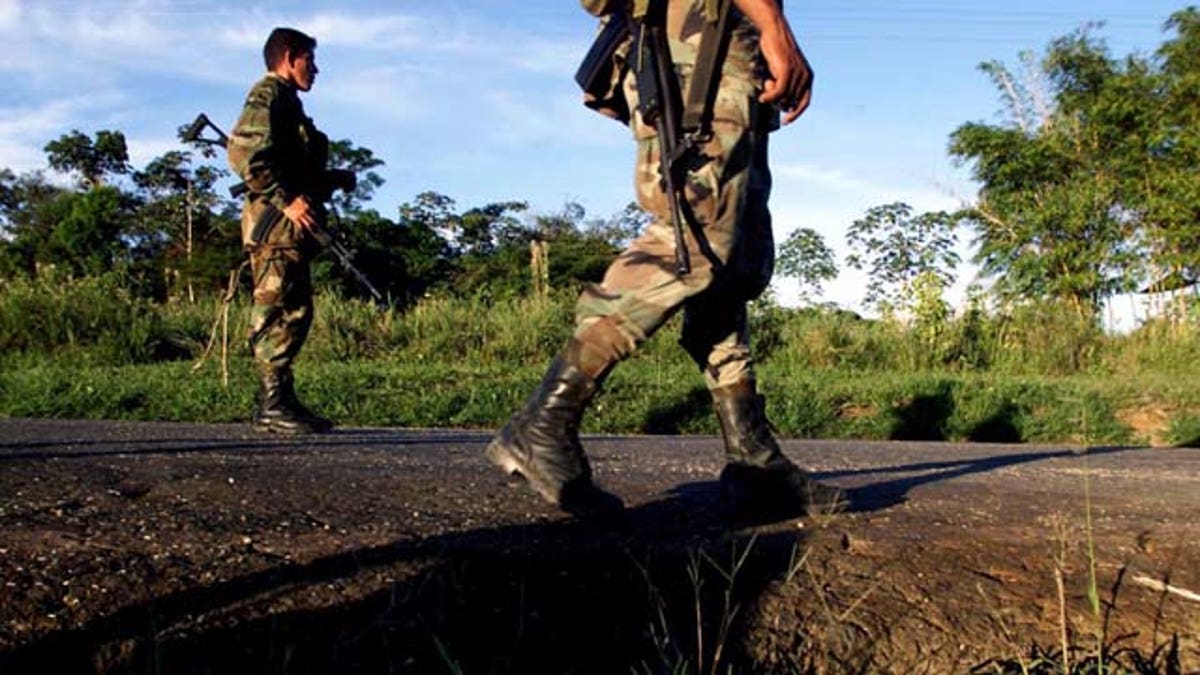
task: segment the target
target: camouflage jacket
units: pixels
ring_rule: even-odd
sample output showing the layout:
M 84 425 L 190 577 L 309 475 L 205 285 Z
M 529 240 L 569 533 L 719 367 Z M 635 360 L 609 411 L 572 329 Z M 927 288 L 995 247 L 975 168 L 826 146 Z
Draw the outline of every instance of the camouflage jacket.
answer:
M 311 119 L 305 113 L 295 88 L 275 74 L 269 73 L 250 90 L 238 121 L 232 131 L 228 146 L 228 164 L 246 183 L 251 201 L 264 198 L 281 210 L 298 195 L 307 195 L 315 202 L 323 201 L 327 187 L 328 137 L 315 127 Z
M 731 36 L 721 67 L 720 99 L 757 99 L 768 72 L 759 48 L 759 30 L 735 7 L 731 7 L 729 20 Z M 685 85 L 697 60 L 704 29 L 714 5 L 710 0 L 656 0 L 668 2 L 665 15 L 667 35 L 672 61 Z M 622 98 L 629 98 L 621 89 L 631 85 L 630 38 L 613 55 L 614 66 L 609 84 L 595 92 L 585 92 L 585 104 L 605 114 L 628 122 L 628 108 Z M 606 15 L 623 9 L 635 17 L 640 5 L 642 12 L 650 0 L 580 0 L 586 10 L 607 20 Z M 741 121 L 746 124 L 766 125 L 760 128 L 771 130 L 778 128 L 778 111 L 773 108 L 750 105 Z M 719 100 L 718 107 L 725 107 Z

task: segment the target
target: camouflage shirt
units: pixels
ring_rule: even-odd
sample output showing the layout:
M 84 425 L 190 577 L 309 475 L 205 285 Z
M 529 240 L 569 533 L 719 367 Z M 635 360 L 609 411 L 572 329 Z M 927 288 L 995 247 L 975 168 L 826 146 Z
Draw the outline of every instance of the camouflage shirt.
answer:
M 760 32 L 736 7 L 731 7 L 729 21 L 730 38 L 725 57 L 720 67 L 721 78 L 718 97 L 745 108 L 744 100 L 757 99 L 768 73 L 759 45 Z M 709 24 L 710 0 L 659 0 L 667 2 L 665 21 L 671 58 L 682 81 L 681 92 L 686 90 L 686 83 L 696 63 L 705 27 Z M 585 92 L 585 104 L 607 115 L 628 123 L 628 93 L 622 94 L 621 89 L 633 86 L 631 55 L 632 36 L 613 53 L 613 66 L 607 88 Z M 750 106 L 743 115 L 742 123 L 768 130 L 778 129 L 779 124 L 778 109 L 765 106 Z M 616 11 L 631 11 L 629 3 L 622 0 L 581 0 L 585 9 L 606 19 L 607 14 Z M 729 107 L 718 99 L 717 108 Z
M 281 210 L 298 195 L 314 196 L 322 189 L 328 157 L 328 139 L 305 114 L 295 88 L 274 73 L 268 73 L 250 90 L 238 121 L 232 131 L 228 147 L 228 160 L 233 171 L 245 181 L 252 197 L 260 195 Z

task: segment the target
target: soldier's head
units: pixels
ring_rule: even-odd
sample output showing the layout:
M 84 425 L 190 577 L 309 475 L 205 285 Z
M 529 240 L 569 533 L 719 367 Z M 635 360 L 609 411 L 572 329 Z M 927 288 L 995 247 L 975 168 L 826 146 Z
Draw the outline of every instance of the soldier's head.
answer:
M 301 91 L 310 91 L 318 71 L 315 59 L 316 39 L 292 28 L 277 27 L 270 34 L 263 48 L 264 61 L 268 71 L 275 73 Z

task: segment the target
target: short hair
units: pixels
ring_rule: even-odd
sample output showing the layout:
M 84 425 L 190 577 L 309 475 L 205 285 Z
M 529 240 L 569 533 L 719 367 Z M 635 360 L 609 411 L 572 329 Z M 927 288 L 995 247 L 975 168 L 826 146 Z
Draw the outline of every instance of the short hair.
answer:
M 272 30 L 263 48 L 263 55 L 265 64 L 268 70 L 275 68 L 284 57 L 285 53 L 289 52 L 294 55 L 313 52 L 317 45 L 316 39 L 298 30 L 284 27 L 277 27 Z

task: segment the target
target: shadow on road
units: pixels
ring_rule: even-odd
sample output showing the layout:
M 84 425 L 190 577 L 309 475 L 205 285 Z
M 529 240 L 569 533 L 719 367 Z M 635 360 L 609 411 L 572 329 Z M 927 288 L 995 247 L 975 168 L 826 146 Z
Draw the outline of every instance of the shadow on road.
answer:
M 853 470 L 824 472 L 815 475 L 817 479 L 824 480 L 878 474 L 918 474 L 884 480 L 846 489 L 850 504 L 849 511 L 858 512 L 881 510 L 904 502 L 909 492 L 922 485 L 948 480 L 963 476 L 988 472 L 1028 463 L 1083 456 L 1096 456 L 1145 449 L 1138 446 L 1124 447 L 1098 447 L 1079 452 L 1068 450 L 1006 454 L 940 462 L 925 462 L 914 464 Z
M 288 563 L 144 600 L 70 630 L 52 633 L 0 657 L 0 672 L 209 673 L 249 672 L 348 673 L 370 672 L 567 673 L 673 672 L 684 660 L 711 659 L 723 621 L 732 621 L 730 637 L 723 646 L 723 664 L 749 664 L 737 639 L 744 614 L 731 613 L 726 603 L 750 608 L 769 583 L 784 576 L 803 542 L 794 531 L 760 535 L 734 530 L 712 507 L 718 490 L 713 482 L 684 485 L 663 499 L 632 508 L 621 523 L 566 520 L 477 529 L 337 553 L 302 564 Z

